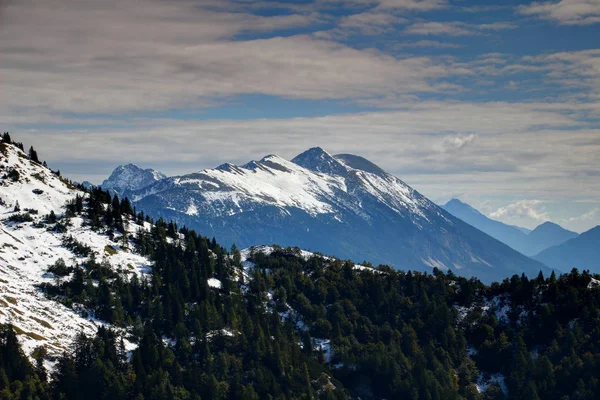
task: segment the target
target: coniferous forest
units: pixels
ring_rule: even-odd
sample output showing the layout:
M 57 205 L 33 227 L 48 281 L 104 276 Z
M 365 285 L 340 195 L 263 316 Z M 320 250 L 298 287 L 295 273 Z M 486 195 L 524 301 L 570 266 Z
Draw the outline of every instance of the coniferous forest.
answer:
M 92 189 L 87 196 L 79 196 L 68 203 L 65 216 L 47 216 L 48 229 L 60 229 L 74 215 L 84 216 L 91 230 L 124 234 L 123 221 L 153 222 L 152 228 L 130 238 L 136 251 L 154 260 L 153 272 L 142 279 L 127 279 L 90 255 L 84 264 L 70 267 L 60 261 L 48 267 L 50 272 L 67 278 L 56 284 L 40 285 L 47 296 L 71 306 L 77 304 L 109 326 L 100 328 L 94 338 L 80 335 L 48 371 L 43 367 L 44 350 L 36 349 L 33 365 L 20 348 L 14 327 L 6 324 L 0 331 L 0 399 L 347 399 L 594 399 L 599 392 L 600 352 L 600 291 L 587 271 L 532 279 L 519 275 L 487 287 L 474 278 L 469 280 L 435 270 L 433 274 L 397 271 L 383 265 L 375 269 L 317 255 L 305 256 L 298 249 L 274 247 L 269 255 L 254 251 L 244 266 L 238 249 L 227 249 L 193 231 L 135 213 L 127 199 L 120 200 L 99 189 Z M 86 248 L 72 238 L 63 244 L 86 257 Z M 121 340 L 125 337 L 139 345 L 128 353 Z M 207 284 L 212 277 L 222 283 L 217 287 Z M 476 385 L 487 378 L 487 385 Z

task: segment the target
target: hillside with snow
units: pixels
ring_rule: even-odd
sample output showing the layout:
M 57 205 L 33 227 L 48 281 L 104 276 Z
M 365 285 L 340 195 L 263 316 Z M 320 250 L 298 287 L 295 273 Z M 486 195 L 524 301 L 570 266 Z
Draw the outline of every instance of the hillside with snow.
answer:
M 15 146 L 1 143 L 0 148 L 0 323 L 12 323 L 27 354 L 39 346 L 45 346 L 52 357 L 67 349 L 75 335 L 82 332 L 88 335 L 94 335 L 98 325 L 102 323 L 86 312 L 75 312 L 76 307 L 69 308 L 57 301 L 48 298 L 39 288 L 39 284 L 59 282 L 69 277 L 57 277 L 47 269 L 61 258 L 68 267 L 83 263 L 86 259 L 64 244 L 72 237 L 80 244 L 89 248 L 99 262 L 104 263 L 125 276 L 144 275 L 150 271 L 150 263 L 147 259 L 123 247 L 123 240 L 117 236 L 110 237 L 106 232 L 93 231 L 84 217 L 80 216 L 65 218 L 66 204 L 77 196 L 85 196 L 84 192 L 79 191 L 69 182 L 45 167 L 28 159 L 27 155 Z M 127 224 L 127 231 L 133 233 L 140 229 L 148 229 L 131 222 Z M 48 221 L 52 212 L 60 222 Z M 126 341 L 127 346 L 133 345 Z
M 194 173 L 162 179 L 144 188 L 127 192 L 129 197 L 137 207 L 150 215 L 163 217 L 194 229 L 227 245 L 235 244 L 240 247 L 274 243 L 284 246 L 295 246 L 360 262 L 367 260 L 403 269 L 431 271 L 436 268 L 465 276 L 476 276 L 486 281 L 496 280 L 523 273 L 534 276 L 541 270 L 549 272 L 547 267 L 522 255 L 448 213 L 402 181 L 364 158 L 349 154 L 333 156 L 320 148 L 312 148 L 289 161 L 273 154 L 241 166 L 226 164 Z

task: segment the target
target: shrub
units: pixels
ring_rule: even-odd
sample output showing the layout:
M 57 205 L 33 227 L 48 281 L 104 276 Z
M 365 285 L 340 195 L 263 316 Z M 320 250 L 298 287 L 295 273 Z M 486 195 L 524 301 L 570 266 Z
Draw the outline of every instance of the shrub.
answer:
M 28 213 L 17 213 L 19 214 L 14 214 L 9 217 L 7 221 L 19 223 L 28 222 L 32 222 L 33 220 L 32 216 Z

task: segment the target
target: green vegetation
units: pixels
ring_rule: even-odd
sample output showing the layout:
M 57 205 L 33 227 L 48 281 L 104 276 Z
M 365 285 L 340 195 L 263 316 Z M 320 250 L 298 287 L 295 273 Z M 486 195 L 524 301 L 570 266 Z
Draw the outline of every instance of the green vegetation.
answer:
M 118 252 L 112 246 L 108 245 L 106 245 L 104 249 L 104 251 L 108 254 L 112 256 L 112 255 L 116 255 Z

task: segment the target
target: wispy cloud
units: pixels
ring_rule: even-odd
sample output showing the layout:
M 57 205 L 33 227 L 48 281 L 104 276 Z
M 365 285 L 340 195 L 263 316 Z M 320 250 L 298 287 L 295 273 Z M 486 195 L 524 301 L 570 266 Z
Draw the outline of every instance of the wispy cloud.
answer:
M 408 34 L 419 35 L 439 35 L 462 36 L 475 34 L 474 32 L 466 28 L 464 23 L 458 22 L 417 22 L 407 27 L 404 32 Z
M 425 35 L 440 36 L 444 35 L 455 36 L 461 36 L 478 35 L 482 34 L 486 31 L 497 31 L 511 29 L 515 29 L 517 25 L 510 22 L 497 22 L 485 24 L 472 24 L 459 21 L 446 22 L 428 21 L 414 23 L 408 26 L 404 31 L 406 34 L 417 35 Z
M 448 7 L 448 0 L 317 0 L 317 5 L 330 4 L 340 4 L 360 6 L 371 6 L 383 10 L 387 9 L 396 10 L 423 11 L 428 11 Z
M 568 218 L 563 221 L 567 222 L 572 222 L 591 221 L 597 218 L 596 217 L 600 216 L 600 208 L 594 208 L 591 210 L 581 215 L 574 217 Z
M 465 147 L 471 143 L 476 139 L 477 135 L 473 133 L 468 135 L 454 135 L 445 137 L 441 143 L 441 147 L 443 152 L 455 152 Z
M 419 40 L 417 41 L 409 41 L 403 42 L 396 44 L 396 48 L 408 48 L 412 47 L 417 48 L 459 48 L 464 47 L 457 43 L 453 43 L 437 41 L 433 40 Z
M 583 25 L 596 23 L 600 22 L 600 2 L 596 0 L 559 0 L 561 1 L 534 2 L 529 5 L 524 5 L 517 8 L 520 13 L 526 15 L 531 15 L 557 22 L 561 24 L 578 25 Z

